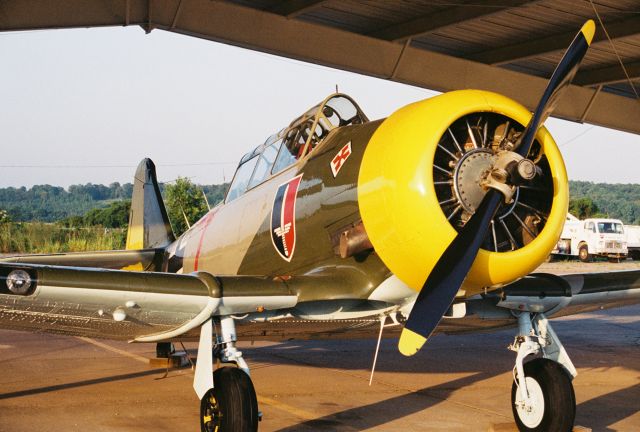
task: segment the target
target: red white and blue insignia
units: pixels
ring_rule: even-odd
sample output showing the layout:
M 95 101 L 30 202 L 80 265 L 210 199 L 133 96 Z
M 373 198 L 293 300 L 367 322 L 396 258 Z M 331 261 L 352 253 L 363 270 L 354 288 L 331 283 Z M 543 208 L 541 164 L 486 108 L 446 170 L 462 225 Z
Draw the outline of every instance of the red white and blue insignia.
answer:
M 279 186 L 276 192 L 273 204 L 271 216 L 271 237 L 273 245 L 282 258 L 290 262 L 294 254 L 296 242 L 295 217 L 295 205 L 298 188 L 302 177 L 302 173 L 294 178 Z
M 352 153 L 351 148 L 351 140 L 345 145 L 340 150 L 332 160 L 330 164 L 331 168 L 334 178 L 335 178 L 346 161 Z

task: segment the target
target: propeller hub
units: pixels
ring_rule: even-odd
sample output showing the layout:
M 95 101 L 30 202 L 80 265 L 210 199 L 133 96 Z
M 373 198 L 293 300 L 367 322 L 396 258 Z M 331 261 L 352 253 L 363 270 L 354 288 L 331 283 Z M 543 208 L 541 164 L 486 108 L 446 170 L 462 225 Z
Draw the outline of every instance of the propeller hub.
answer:
M 454 184 L 454 190 L 457 198 L 464 211 L 469 217 L 476 211 L 487 191 L 485 187 L 481 186 L 482 181 L 487 178 L 491 171 L 494 164 L 494 156 L 492 151 L 488 149 L 478 149 L 465 153 L 456 165 L 453 178 Z
M 527 159 L 521 159 L 517 164 L 517 172 L 520 177 L 524 180 L 530 181 L 535 177 L 536 173 L 536 169 L 535 165 L 531 160 Z
M 462 220 L 466 220 L 474 214 L 490 188 L 496 189 L 504 195 L 506 203 L 512 203 L 517 195 L 517 186 L 533 179 L 537 172 L 535 164 L 530 160 L 524 158 L 513 151 L 501 150 L 497 152 L 489 148 L 482 148 L 472 150 L 464 154 L 455 165 L 453 176 L 453 185 L 456 197 L 463 210 Z
M 517 187 L 529 181 L 533 180 L 537 173 L 537 169 L 534 163 L 530 160 L 525 158 L 513 151 L 504 150 L 498 152 L 494 157 L 494 162 L 493 167 L 488 176 L 482 180 L 482 185 L 486 188 L 492 188 L 497 190 L 504 195 L 504 199 L 505 203 L 512 203 L 514 194 L 516 193 Z

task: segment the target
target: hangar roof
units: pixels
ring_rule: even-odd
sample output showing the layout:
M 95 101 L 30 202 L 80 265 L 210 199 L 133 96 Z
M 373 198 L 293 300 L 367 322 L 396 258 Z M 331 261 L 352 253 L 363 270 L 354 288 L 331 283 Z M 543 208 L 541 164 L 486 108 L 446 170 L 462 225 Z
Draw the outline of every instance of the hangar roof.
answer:
M 59 0 L 55 2 L 40 0 L 3 0 L 0 4 L 0 31 L 36 29 L 126 25 L 141 25 L 148 31 L 157 28 L 185 34 L 441 91 L 465 88 L 478 88 L 501 92 L 521 102 L 531 109 L 536 105 L 548 78 L 574 35 L 585 20 L 591 18 L 596 21 L 597 29 L 594 41 L 571 87 L 555 111 L 554 116 L 575 121 L 582 121 L 640 134 L 640 7 L 637 0 L 368 0 L 234 0 L 222 1 L 200 0 Z

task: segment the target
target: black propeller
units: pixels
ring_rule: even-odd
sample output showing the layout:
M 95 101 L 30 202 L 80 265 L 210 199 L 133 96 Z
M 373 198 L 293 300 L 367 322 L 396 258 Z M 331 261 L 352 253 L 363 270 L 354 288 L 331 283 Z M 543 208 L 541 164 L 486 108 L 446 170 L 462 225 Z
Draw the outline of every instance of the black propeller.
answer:
M 429 275 L 419 294 L 399 340 L 399 350 L 405 355 L 409 356 L 414 354 L 422 347 L 452 303 L 476 257 L 489 228 L 490 223 L 499 208 L 503 195 L 496 189 L 490 188 L 484 197 L 479 207 L 445 251 Z M 540 101 L 520 140 L 519 144 L 515 151 L 526 159 L 538 130 L 554 109 L 560 94 L 571 82 L 592 40 L 595 30 L 595 23 L 590 19 L 583 26 L 572 42 L 552 75 Z

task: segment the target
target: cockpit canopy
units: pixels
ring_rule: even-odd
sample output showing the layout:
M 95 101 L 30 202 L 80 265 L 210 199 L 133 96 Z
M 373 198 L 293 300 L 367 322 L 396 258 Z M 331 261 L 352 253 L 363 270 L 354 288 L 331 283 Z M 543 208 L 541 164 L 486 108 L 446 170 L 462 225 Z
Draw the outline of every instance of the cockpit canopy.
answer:
M 324 140 L 329 134 L 335 128 L 368 122 L 367 118 L 356 103 L 347 95 L 337 93 L 330 96 L 294 120 L 290 125 L 279 132 L 269 137 L 264 143 L 242 157 L 226 198 L 227 203 L 235 199 L 254 187 L 303 158 L 312 152 L 314 148 Z

